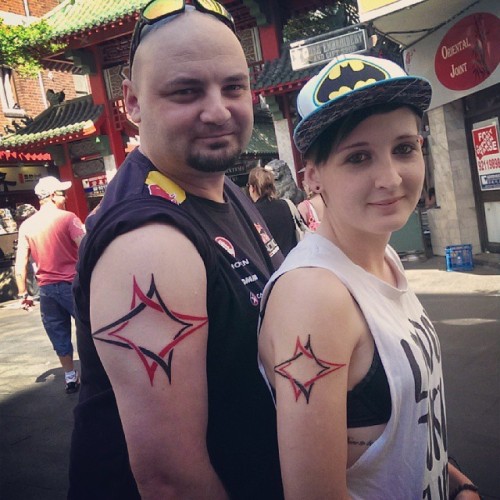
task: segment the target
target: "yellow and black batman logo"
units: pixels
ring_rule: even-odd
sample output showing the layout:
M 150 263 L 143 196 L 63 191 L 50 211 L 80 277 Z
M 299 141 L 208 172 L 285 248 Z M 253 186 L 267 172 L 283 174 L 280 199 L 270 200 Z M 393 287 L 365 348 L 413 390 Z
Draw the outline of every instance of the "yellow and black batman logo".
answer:
M 319 83 L 314 96 L 317 105 L 319 106 L 348 92 L 381 81 L 385 80 L 391 76 L 381 67 L 359 59 L 348 59 L 337 62 Z

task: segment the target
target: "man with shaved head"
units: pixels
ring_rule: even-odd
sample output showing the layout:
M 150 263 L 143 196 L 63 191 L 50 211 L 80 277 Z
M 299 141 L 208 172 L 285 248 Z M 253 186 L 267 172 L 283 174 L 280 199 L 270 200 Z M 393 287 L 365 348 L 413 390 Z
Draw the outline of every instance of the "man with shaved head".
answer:
M 130 59 L 130 79 L 124 81 L 124 97 L 129 115 L 140 127 L 140 147 L 129 155 L 110 184 L 100 205 L 87 220 L 88 235 L 82 245 L 74 291 L 77 313 L 79 355 L 82 369 L 80 399 L 76 408 L 70 467 L 70 499 L 282 499 L 273 402 L 258 370 L 256 333 L 261 290 L 283 257 L 260 216 L 246 196 L 223 173 L 233 166 L 250 139 L 253 124 L 252 101 L 246 60 L 231 17 L 223 6 L 211 0 L 184 2 L 153 0 L 143 9 L 133 35 Z

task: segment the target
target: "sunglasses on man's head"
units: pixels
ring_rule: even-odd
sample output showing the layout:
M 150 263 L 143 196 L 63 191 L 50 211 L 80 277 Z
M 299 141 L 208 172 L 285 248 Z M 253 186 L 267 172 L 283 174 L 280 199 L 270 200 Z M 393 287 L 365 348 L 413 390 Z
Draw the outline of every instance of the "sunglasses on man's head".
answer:
M 224 6 L 215 0 L 152 0 L 141 11 L 133 33 L 130 49 L 129 66 L 131 69 L 136 51 L 140 43 L 143 30 L 146 26 L 150 26 L 169 17 L 178 15 L 186 10 L 186 5 L 190 5 L 195 9 L 201 12 L 210 14 L 214 16 L 225 24 L 236 34 L 236 30 L 234 20 L 232 16 Z
M 54 194 L 58 196 L 61 196 L 66 197 L 66 193 L 63 191 L 55 191 Z

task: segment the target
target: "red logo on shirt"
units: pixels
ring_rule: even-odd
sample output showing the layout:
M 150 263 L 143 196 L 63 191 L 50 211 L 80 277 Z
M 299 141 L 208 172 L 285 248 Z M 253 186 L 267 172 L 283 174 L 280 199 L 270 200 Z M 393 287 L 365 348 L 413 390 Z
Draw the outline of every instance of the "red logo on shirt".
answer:
M 179 203 L 176 197 L 176 193 L 168 193 L 165 191 L 160 187 L 156 185 L 151 185 L 150 184 L 149 189 L 151 195 L 161 197 L 165 199 L 178 205 L 179 205 Z
M 221 236 L 215 237 L 215 241 L 225 250 L 233 257 L 235 257 L 235 251 L 234 247 L 230 241 L 225 238 Z

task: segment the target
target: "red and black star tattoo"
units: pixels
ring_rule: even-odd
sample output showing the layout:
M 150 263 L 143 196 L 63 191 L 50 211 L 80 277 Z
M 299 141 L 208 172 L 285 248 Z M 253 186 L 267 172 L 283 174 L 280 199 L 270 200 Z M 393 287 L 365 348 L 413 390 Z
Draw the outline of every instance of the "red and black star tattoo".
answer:
M 103 342 L 135 351 L 145 368 L 147 372 L 151 385 L 153 385 L 155 374 L 158 366 L 164 371 L 170 384 L 172 380 L 172 361 L 174 347 L 208 323 L 208 318 L 182 314 L 168 309 L 158 292 L 152 275 L 149 289 L 146 294 L 140 289 L 134 275 L 133 282 L 133 295 L 130 310 L 126 315 L 92 333 L 94 339 Z M 148 308 L 169 317 L 178 326 L 173 336 L 157 353 L 145 345 L 140 345 L 127 336 L 125 331 L 131 320 Z M 146 338 L 140 342 L 146 344 Z
M 297 339 L 294 353 L 291 358 L 275 366 L 274 372 L 289 380 L 297 402 L 301 394 L 303 394 L 308 405 L 310 398 L 312 389 L 316 381 L 347 365 L 334 363 L 320 359 L 314 354 L 311 345 L 311 336 L 308 334 L 307 342 L 304 346 L 298 336 Z M 301 373 L 305 370 L 314 373 L 311 377 L 303 375 L 306 380 L 300 380 L 292 375 L 292 371 L 301 362 Z

